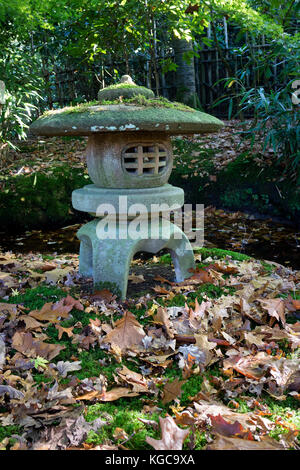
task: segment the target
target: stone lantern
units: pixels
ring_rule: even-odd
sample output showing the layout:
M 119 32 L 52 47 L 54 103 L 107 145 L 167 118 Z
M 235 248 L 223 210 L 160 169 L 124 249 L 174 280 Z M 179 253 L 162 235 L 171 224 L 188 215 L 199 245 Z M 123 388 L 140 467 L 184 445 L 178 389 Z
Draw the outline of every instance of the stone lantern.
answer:
M 134 254 L 141 251 L 155 253 L 165 248 L 169 250 L 174 264 L 176 279 L 178 283 L 191 276 L 190 270 L 195 267 L 193 252 L 189 240 L 179 227 L 168 220 L 172 208 L 182 208 L 184 201 L 184 191 L 167 183 L 174 163 L 170 136 L 175 135 L 213 132 L 219 130 L 223 124 L 220 120 L 179 103 L 173 103 L 161 98 L 155 98 L 151 90 L 135 85 L 129 76 L 123 76 L 120 84 L 105 88 L 99 91 L 97 104 L 93 105 L 86 104 L 45 113 L 31 125 L 31 131 L 37 135 L 56 136 L 70 135 L 77 136 L 88 136 L 87 153 L 88 172 L 93 183 L 72 192 L 72 204 L 75 209 L 92 214 L 96 218 L 80 228 L 77 235 L 80 240 L 80 260 L 79 269 L 81 274 L 93 278 L 95 287 L 111 285 L 118 287 L 122 300 L 126 297 L 129 269 Z

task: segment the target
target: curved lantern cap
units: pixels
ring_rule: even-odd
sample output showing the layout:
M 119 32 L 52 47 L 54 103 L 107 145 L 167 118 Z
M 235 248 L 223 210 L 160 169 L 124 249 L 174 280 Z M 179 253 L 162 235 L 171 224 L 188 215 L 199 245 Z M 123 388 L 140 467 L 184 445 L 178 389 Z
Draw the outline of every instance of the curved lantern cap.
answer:
M 49 136 L 76 135 L 86 136 L 96 133 L 127 132 L 152 132 L 156 131 L 163 132 L 170 135 L 187 134 L 197 134 L 218 131 L 223 125 L 222 121 L 208 114 L 194 110 L 190 111 L 185 111 L 174 108 L 150 106 L 144 106 L 125 104 L 118 104 L 114 105 L 108 105 L 90 106 L 81 111 L 79 106 L 72 108 L 59 110 L 47 113 L 36 120 L 30 127 L 31 131 L 35 134 Z
M 100 103 L 107 100 L 109 101 L 120 98 L 121 95 L 123 99 L 129 99 L 139 95 L 141 95 L 149 99 L 155 98 L 154 92 L 150 89 L 146 88 L 142 86 L 139 86 L 134 83 L 129 75 L 124 75 L 121 79 L 120 83 L 115 85 L 110 86 L 99 90 L 98 95 L 98 99 Z
M 29 129 L 35 134 L 49 136 L 74 135 L 87 136 L 93 134 L 120 132 L 159 132 L 170 135 L 185 134 L 197 134 L 218 131 L 223 125 L 222 121 L 212 116 L 179 103 L 174 103 L 162 98 L 154 98 L 153 92 L 147 88 L 138 86 L 133 83 L 129 76 L 123 76 L 120 84 L 100 90 L 98 96 L 99 104 L 95 105 L 84 104 L 76 106 L 48 112 L 33 122 Z

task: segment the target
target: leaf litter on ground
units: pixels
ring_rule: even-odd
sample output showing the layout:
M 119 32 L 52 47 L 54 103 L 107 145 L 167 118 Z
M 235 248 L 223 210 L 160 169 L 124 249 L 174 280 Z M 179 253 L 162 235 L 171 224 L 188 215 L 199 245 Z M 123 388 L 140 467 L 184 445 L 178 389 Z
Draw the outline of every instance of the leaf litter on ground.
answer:
M 92 291 L 84 289 L 86 281 L 77 274 L 78 257 L 74 255 L 53 257 L 50 264 L 39 255 L 31 254 L 19 257 L 11 253 L 2 253 L 0 269 L 3 275 L 0 279 L 2 298 L 0 305 L 0 423 L 4 430 L 14 425 L 22 430 L 21 435 L 14 435 L 15 442 L 4 441 L 6 448 L 43 449 L 79 449 L 125 448 L 131 441 L 130 433 L 115 425 L 113 416 L 86 422 L 86 411 L 89 407 L 115 405 L 117 413 L 119 400 L 125 400 L 129 410 L 131 400 L 139 399 L 145 414 L 137 419 L 145 431 L 144 448 L 172 450 L 196 447 L 195 435 L 204 434 L 204 449 L 278 449 L 299 448 L 299 420 L 294 420 L 294 411 L 283 418 L 277 415 L 264 403 L 300 400 L 299 358 L 300 324 L 295 315 L 299 309 L 300 273 L 279 265 L 267 270 L 265 265 L 253 259 L 237 260 L 229 256 L 217 259 L 199 257 L 198 266 L 182 284 L 157 276 L 155 292 L 121 302 L 107 289 Z M 45 289 L 45 293 L 34 296 L 35 308 L 22 301 L 25 294 L 33 289 Z M 101 442 L 101 430 L 111 426 L 113 431 Z M 95 367 L 89 372 L 83 364 L 90 357 Z M 61 297 L 46 295 L 52 289 L 59 289 Z M 239 412 L 242 402 L 247 403 L 247 411 Z M 50 284 L 47 274 L 55 273 Z M 161 411 L 152 418 L 152 409 Z M 134 283 L 142 278 L 132 277 Z

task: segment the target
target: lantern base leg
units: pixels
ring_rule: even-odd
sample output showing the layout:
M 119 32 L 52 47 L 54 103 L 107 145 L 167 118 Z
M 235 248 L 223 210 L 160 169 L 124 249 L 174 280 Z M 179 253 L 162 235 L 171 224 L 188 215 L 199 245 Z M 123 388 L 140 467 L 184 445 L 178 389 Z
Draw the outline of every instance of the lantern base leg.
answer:
M 115 238 L 102 238 L 99 228 L 100 219 L 95 219 L 80 228 L 77 235 L 80 240 L 80 252 L 79 271 L 83 276 L 92 277 L 96 288 L 110 287 L 116 287 L 123 301 L 126 297 L 129 271 L 131 262 L 135 254 L 142 251 L 155 254 L 164 249 L 169 250 L 173 261 L 177 283 L 193 275 L 190 270 L 195 268 L 193 251 L 188 239 L 179 227 L 164 219 L 160 219 L 155 222 L 144 220 L 144 226 L 140 232 L 130 232 L 130 221 L 125 223 L 119 222 L 115 225 L 112 234 Z

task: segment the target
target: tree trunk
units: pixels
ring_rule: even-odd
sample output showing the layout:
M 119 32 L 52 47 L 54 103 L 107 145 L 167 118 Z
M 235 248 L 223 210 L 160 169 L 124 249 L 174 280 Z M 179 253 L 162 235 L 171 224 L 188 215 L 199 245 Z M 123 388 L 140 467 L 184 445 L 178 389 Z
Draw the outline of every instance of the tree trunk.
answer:
M 197 103 L 196 86 L 195 76 L 194 57 L 187 58 L 189 53 L 193 52 L 193 45 L 192 41 L 189 42 L 183 39 L 177 39 L 177 38 L 173 40 L 173 47 L 175 55 L 175 62 L 177 66 L 176 75 L 176 99 L 192 107 L 196 107 Z

